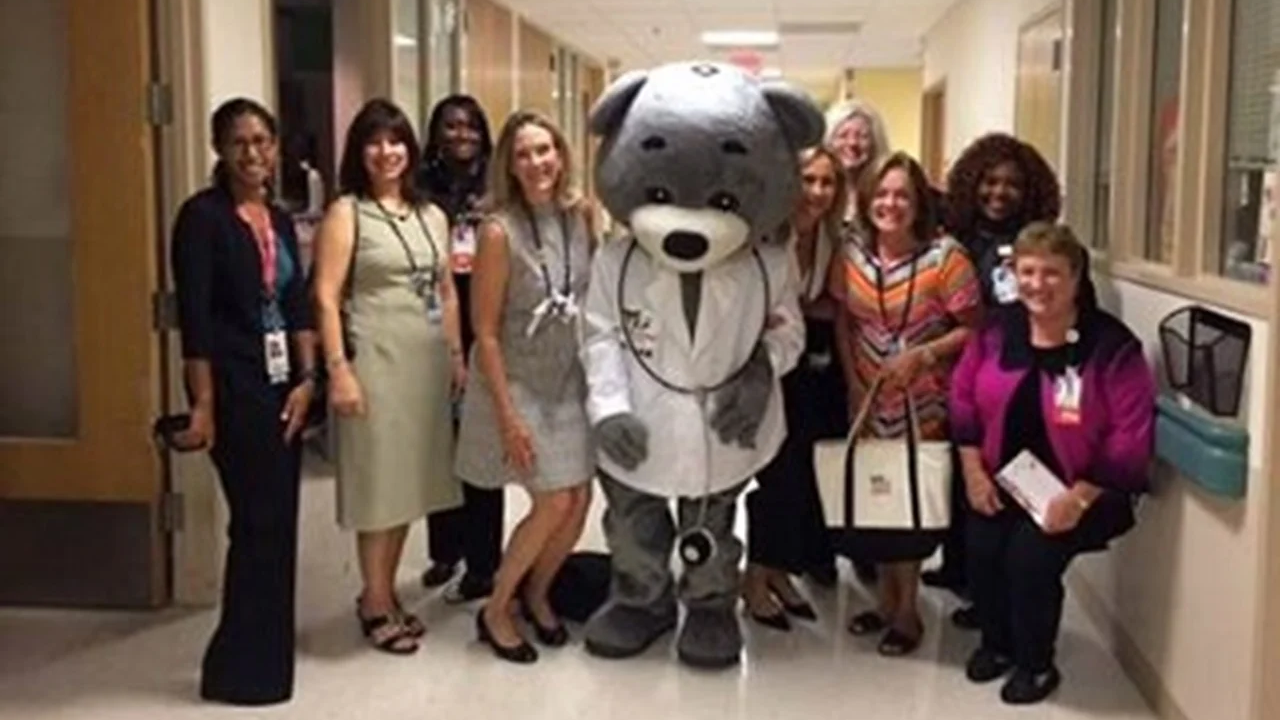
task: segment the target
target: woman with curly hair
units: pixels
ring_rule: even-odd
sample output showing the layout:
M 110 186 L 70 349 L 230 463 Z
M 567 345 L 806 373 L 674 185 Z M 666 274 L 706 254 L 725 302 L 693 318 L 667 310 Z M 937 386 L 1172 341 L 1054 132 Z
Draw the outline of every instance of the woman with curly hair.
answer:
M 1033 146 L 1007 134 L 991 133 L 978 139 L 963 151 L 948 175 L 948 196 L 945 222 L 946 230 L 967 249 L 978 271 L 982 285 L 984 305 L 989 308 L 1014 302 L 1018 296 L 1011 269 L 1013 243 L 1019 232 L 1031 222 L 1057 220 L 1061 207 L 1060 186 L 1052 168 Z
M 992 133 L 979 138 L 967 147 L 953 165 L 947 179 L 948 195 L 944 222 L 946 230 L 966 249 L 976 269 L 981 285 L 983 304 L 988 310 L 1018 302 L 1017 282 L 1012 269 L 1014 242 L 1021 230 L 1034 221 L 1055 221 L 1061 209 L 1060 185 L 1052 168 L 1034 147 L 1008 134 Z M 942 568 L 923 574 L 924 584 L 961 591 L 966 587 L 965 538 L 963 483 L 955 483 L 953 522 L 944 543 Z M 964 607 L 953 613 L 953 621 L 960 627 L 975 628 L 977 617 L 972 607 Z

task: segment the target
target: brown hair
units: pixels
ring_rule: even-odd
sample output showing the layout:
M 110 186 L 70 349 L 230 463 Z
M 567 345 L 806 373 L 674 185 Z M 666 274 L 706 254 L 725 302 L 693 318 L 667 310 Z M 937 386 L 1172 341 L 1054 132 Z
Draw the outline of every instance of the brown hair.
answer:
M 1066 224 L 1037 221 L 1026 226 L 1019 234 L 1014 245 L 1014 257 L 1033 255 L 1042 256 L 1049 255 L 1061 257 L 1067 260 L 1073 275 L 1081 277 L 1088 261 L 1088 252 L 1070 227 Z
M 523 192 L 512 170 L 515 137 L 520 130 L 529 125 L 540 127 L 550 134 L 561 161 L 561 172 L 556 182 L 555 195 L 557 204 L 564 209 L 573 209 L 579 205 L 580 197 L 570 186 L 573 167 L 570 151 L 566 138 L 560 130 L 550 119 L 539 113 L 530 111 L 519 111 L 509 116 L 500 133 L 488 169 L 488 196 L 484 205 L 490 210 L 495 210 L 513 205 L 522 201 Z
M 900 169 L 907 173 L 913 196 L 916 216 L 911 229 L 912 234 L 917 243 L 927 243 L 935 237 L 937 228 L 937 205 L 932 188 L 921 165 L 907 153 L 898 151 L 887 156 L 878 163 L 872 173 L 864 174 L 860 185 L 857 189 L 857 208 L 859 221 L 867 234 L 870 247 L 874 247 L 878 232 L 871 218 L 871 206 L 877 191 L 884 178 L 889 172 Z
M 825 145 L 819 145 L 802 150 L 799 154 L 799 165 L 801 172 L 811 164 L 820 159 L 825 159 L 830 162 L 835 177 L 834 196 L 833 205 L 820 220 L 829 238 L 838 238 L 842 230 L 842 225 L 848 201 L 848 187 L 849 181 L 834 150 Z

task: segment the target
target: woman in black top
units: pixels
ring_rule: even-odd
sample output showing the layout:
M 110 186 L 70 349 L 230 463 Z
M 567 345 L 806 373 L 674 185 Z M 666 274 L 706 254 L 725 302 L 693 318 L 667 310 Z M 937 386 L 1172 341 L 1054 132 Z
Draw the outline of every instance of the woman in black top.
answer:
M 292 696 L 294 661 L 294 602 L 301 431 L 314 390 L 315 362 L 313 323 L 295 236 L 289 217 L 271 203 L 270 181 L 276 171 L 277 141 L 275 119 L 260 104 L 239 98 L 222 104 L 212 117 L 213 144 L 218 156 L 213 186 L 189 198 L 179 211 L 172 238 L 172 257 L 191 417 L 189 428 L 174 437 L 179 448 L 210 451 L 230 512 L 221 619 L 203 659 L 201 693 L 204 699 L 251 706 L 285 701 Z
M 965 247 L 978 274 L 985 308 L 990 312 L 1018 302 L 1017 286 L 1012 267 L 1014 241 L 1021 230 L 1034 221 L 1056 221 L 1061 209 L 1060 184 L 1048 163 L 1033 146 L 1007 134 L 991 133 L 976 140 L 962 152 L 949 173 L 945 220 L 946 230 Z M 965 587 L 965 504 L 962 481 L 953 484 L 953 520 L 943 546 L 943 565 L 939 570 L 925 573 L 922 579 L 926 584 L 963 591 Z M 952 618 L 959 627 L 976 628 L 977 619 L 972 607 L 956 610 Z
M 476 246 L 476 229 L 481 217 L 477 207 L 485 192 L 485 176 L 493 145 L 486 116 L 476 100 L 468 95 L 452 95 L 440 101 L 434 108 L 427 128 L 419 189 L 449 217 L 452 254 L 451 262 L 459 303 L 464 357 L 468 357 L 474 336 L 470 315 L 470 274 Z M 503 495 L 501 490 L 481 489 L 463 482 L 464 503 L 461 507 L 431 514 L 427 520 L 428 550 L 432 563 L 421 579 L 426 587 L 440 586 L 453 578 L 460 560 L 466 560 L 466 574 L 444 597 L 451 602 L 464 602 L 489 596 L 500 557 L 503 526 Z

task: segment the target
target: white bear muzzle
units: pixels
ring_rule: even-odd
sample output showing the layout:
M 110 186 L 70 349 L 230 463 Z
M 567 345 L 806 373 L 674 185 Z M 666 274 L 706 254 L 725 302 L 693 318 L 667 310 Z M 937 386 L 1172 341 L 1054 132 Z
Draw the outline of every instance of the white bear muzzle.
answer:
M 637 239 L 656 260 L 678 272 L 697 272 L 713 267 L 746 243 L 750 232 L 750 226 L 738 215 L 713 208 L 701 208 L 695 209 L 668 204 L 650 204 L 639 207 L 631 213 L 629 224 Z

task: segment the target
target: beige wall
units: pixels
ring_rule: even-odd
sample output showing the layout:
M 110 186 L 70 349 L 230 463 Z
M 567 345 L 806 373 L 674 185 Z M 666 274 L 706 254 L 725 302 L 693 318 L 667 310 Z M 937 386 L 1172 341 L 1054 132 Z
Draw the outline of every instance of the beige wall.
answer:
M 1262 614 L 1260 569 L 1264 550 L 1262 531 L 1267 484 L 1262 473 L 1268 418 L 1265 403 L 1249 401 L 1268 397 L 1269 369 L 1264 361 L 1270 329 L 1267 322 L 1252 321 L 1252 352 L 1240 419 L 1251 431 L 1249 491 L 1243 502 L 1218 500 L 1168 472 L 1157 472 L 1154 493 L 1144 502 L 1138 527 L 1109 554 L 1087 558 L 1075 566 L 1073 584 L 1093 616 L 1110 627 L 1115 649 L 1157 705 L 1166 704 L 1192 720 L 1246 720 L 1256 717 L 1250 709 L 1253 663 L 1262 641 L 1258 634 Z M 1189 303 L 1181 298 L 1124 281 L 1110 283 L 1110 305 L 1145 341 L 1153 363 L 1159 356 L 1157 325 L 1164 316 Z
M 973 140 L 989 131 L 1012 131 L 1014 127 L 1018 42 L 1019 27 L 1058 0 L 963 0 L 951 8 L 925 36 L 923 82 L 926 88 L 945 78 L 947 82 L 947 125 L 944 154 L 947 165 Z
M 862 98 L 874 106 L 881 114 L 886 124 L 891 142 L 897 150 L 902 150 L 917 158 L 920 152 L 923 73 L 921 68 L 858 69 L 854 76 L 852 91 L 854 96 Z

